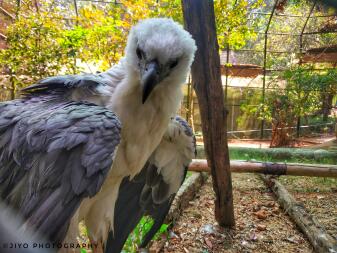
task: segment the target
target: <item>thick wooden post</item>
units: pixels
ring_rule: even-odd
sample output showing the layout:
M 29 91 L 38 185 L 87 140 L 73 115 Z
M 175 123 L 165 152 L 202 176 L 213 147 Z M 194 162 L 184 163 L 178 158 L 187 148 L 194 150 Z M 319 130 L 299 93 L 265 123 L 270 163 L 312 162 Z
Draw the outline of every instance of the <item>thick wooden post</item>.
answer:
M 201 118 L 205 149 L 208 162 L 211 168 L 213 183 L 213 187 L 216 195 L 215 206 L 215 216 L 217 221 L 220 225 L 229 227 L 234 226 L 234 215 L 231 176 L 226 131 L 226 112 L 224 104 L 224 95 L 222 87 L 220 67 L 219 49 L 217 41 L 214 11 L 213 1 L 209 0 L 182 0 L 185 25 L 185 27 L 192 35 L 196 42 L 198 48 L 192 68 L 192 83 L 197 95 L 200 108 Z

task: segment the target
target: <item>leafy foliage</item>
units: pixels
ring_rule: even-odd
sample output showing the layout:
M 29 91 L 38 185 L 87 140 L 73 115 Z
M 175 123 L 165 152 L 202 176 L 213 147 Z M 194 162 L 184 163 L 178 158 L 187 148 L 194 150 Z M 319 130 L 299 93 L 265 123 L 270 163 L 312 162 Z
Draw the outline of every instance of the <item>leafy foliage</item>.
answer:
M 101 70 L 105 70 L 113 64 L 117 62 L 122 57 L 124 49 L 126 45 L 126 38 L 128 33 L 132 26 L 140 20 L 152 17 L 171 17 L 178 21 L 182 21 L 182 15 L 180 1 L 166 1 L 147 0 L 143 1 L 137 0 L 122 0 L 119 5 L 111 5 L 107 8 L 103 10 L 96 7 L 90 6 L 85 7 L 80 10 L 80 15 L 79 23 L 88 31 L 85 40 L 85 51 L 82 56 L 82 59 L 88 61 L 95 61 L 99 63 Z
M 93 64 L 97 64 L 100 70 L 105 70 L 118 61 L 122 57 L 126 42 L 127 35 L 132 26 L 140 20 L 145 18 L 163 16 L 170 17 L 182 23 L 182 11 L 180 1 L 174 1 L 164 0 L 159 2 L 155 0 L 134 0 L 130 1 L 122 0 L 120 4 L 112 4 L 101 6 L 92 4 L 81 6 L 78 11 L 78 16 L 73 14 L 65 21 L 63 12 L 69 12 L 65 3 L 53 8 L 53 2 L 47 2 L 39 6 L 38 11 L 33 8 L 34 4 L 32 0 L 28 8 L 21 10 L 24 15 L 19 15 L 17 20 L 7 29 L 8 43 L 9 48 L 1 51 L 0 60 L 0 65 L 7 68 L 11 74 L 32 76 L 36 79 L 60 73 L 60 71 L 76 73 L 80 70 L 76 60 Z
M 295 115 L 300 117 L 309 115 L 314 113 L 323 107 L 322 95 L 329 94 L 337 94 L 337 69 L 330 69 L 325 72 L 320 73 L 313 71 L 309 68 L 303 67 L 297 67 L 292 69 L 291 69 L 284 72 L 283 76 L 287 82 L 286 90 L 287 100 L 291 100 L 294 105 Z
M 124 23 L 119 19 L 120 11 L 120 7 L 116 6 L 114 10 L 106 9 L 107 14 L 102 10 L 96 7 L 88 6 L 79 10 L 79 19 L 77 29 L 84 31 L 85 35 L 82 42 L 83 43 L 78 56 L 82 61 L 98 63 L 101 70 L 105 70 L 118 61 L 122 55 L 125 46 L 127 30 L 124 27 Z
M 138 252 L 138 247 L 141 243 L 144 238 L 144 237 L 151 228 L 154 223 L 154 221 L 151 217 L 147 216 L 144 216 L 139 223 L 132 233 L 129 236 L 125 244 L 122 252 Z M 163 224 L 157 233 L 154 238 L 155 241 L 159 236 L 167 234 L 167 230 L 169 226 L 170 225 L 164 224 Z
M 61 71 L 75 73 L 79 71 L 77 60 L 97 64 L 100 70 L 105 70 L 121 58 L 126 44 L 126 37 L 132 26 L 140 20 L 151 17 L 170 17 L 179 22 L 183 21 L 181 1 L 176 0 L 172 1 L 166 0 L 159 1 L 155 0 L 121 0 L 119 4 L 107 4 L 103 6 L 90 4 L 80 6 L 78 10 L 78 16 L 71 14 L 66 21 L 64 17 L 65 13 L 70 13 L 66 3 L 61 1 L 57 7 L 53 1 L 47 1 L 34 9 L 34 1 L 28 1 L 29 8 L 21 9 L 21 14 L 15 22 L 7 29 L 9 48 L 1 53 L 0 63 L 13 73 L 32 76 L 36 79 L 57 74 Z M 255 36 L 254 30 L 247 25 L 247 13 L 250 9 L 262 6 L 263 0 L 252 1 L 240 0 L 234 5 L 234 1 L 219 0 L 215 2 L 215 11 L 218 25 L 219 43 L 222 49 L 228 43 L 236 47 L 241 47 L 250 39 Z
M 305 117 L 319 113 L 323 110 L 326 105 L 331 106 L 333 97 L 337 92 L 337 69 L 330 69 L 324 72 L 316 72 L 307 67 L 297 66 L 283 72 L 282 76 L 277 76 L 271 81 L 265 96 L 264 102 L 261 97 L 258 106 L 249 106 L 257 98 L 253 95 L 248 96 L 249 88 L 245 91 L 248 99 L 240 106 L 244 114 L 253 115 L 259 119 L 272 123 L 273 130 L 273 134 L 281 134 L 283 139 L 279 141 L 277 146 L 287 146 L 291 140 L 290 131 L 290 127 L 295 127 L 298 117 Z M 331 101 L 324 102 L 327 95 Z
M 0 51 L 0 64 L 6 67 L 10 73 L 14 73 L 18 75 L 28 75 L 34 78 L 34 79 L 52 75 L 59 73 L 62 67 L 62 62 L 67 63 L 67 59 L 65 59 L 59 42 L 62 37 L 63 27 L 54 19 L 47 18 L 43 15 L 32 12 L 25 17 L 21 17 L 12 25 L 7 30 L 7 35 L 8 49 Z
M 63 33 L 61 39 L 59 40 L 60 46 L 62 50 L 65 54 L 65 58 L 66 60 L 62 62 L 63 65 L 67 67 L 68 71 L 70 68 L 74 74 L 78 71 L 76 63 L 76 58 L 85 59 L 82 55 L 84 50 L 83 50 L 86 37 L 88 33 L 88 31 L 82 27 L 80 26 L 76 26 L 72 29 L 68 30 L 63 30 Z M 73 59 L 73 61 L 70 60 Z
M 254 25 L 250 26 L 248 22 L 248 13 L 251 9 L 256 8 L 263 6 L 263 1 L 261 0 L 254 1 L 240 0 L 235 1 L 225 0 L 214 0 L 214 6 L 217 25 L 217 30 L 219 46 L 222 49 L 226 48 L 227 44 L 232 48 L 238 49 L 243 47 L 248 41 L 256 38 L 256 33 L 254 30 Z

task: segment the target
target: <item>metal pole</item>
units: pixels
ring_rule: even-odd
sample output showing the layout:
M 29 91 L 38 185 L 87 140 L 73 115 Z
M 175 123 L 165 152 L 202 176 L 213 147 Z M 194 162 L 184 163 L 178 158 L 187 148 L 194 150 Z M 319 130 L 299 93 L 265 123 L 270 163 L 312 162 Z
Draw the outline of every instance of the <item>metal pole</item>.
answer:
M 275 12 L 276 7 L 278 2 L 278 0 L 276 0 L 274 5 L 270 16 L 268 22 L 265 32 L 264 45 L 264 54 L 263 73 L 263 79 L 262 98 L 262 103 L 264 107 L 265 99 L 265 95 L 266 77 L 266 71 L 267 53 L 268 35 L 268 33 L 270 26 L 271 21 Z M 264 118 L 261 122 L 260 139 L 263 139 L 264 137 L 264 127 L 265 121 Z M 264 108 L 263 109 L 264 111 Z
M 78 9 L 77 0 L 73 0 L 74 4 L 75 11 L 76 15 L 76 20 L 75 22 L 77 27 L 79 24 L 79 18 Z M 73 68 L 73 73 L 76 74 L 76 65 L 77 67 L 76 52 L 75 55 L 73 58 L 73 65 L 72 70 Z
M 191 85 L 192 87 L 191 81 L 191 77 L 190 74 L 188 78 L 187 91 L 186 108 L 186 121 L 188 122 L 192 122 L 190 121 L 191 111 L 191 95 L 192 88 Z
M 227 103 L 228 103 L 227 99 L 228 93 L 228 75 L 229 69 L 228 71 L 229 57 L 229 51 L 230 53 L 229 47 L 229 43 L 227 43 L 226 52 L 226 58 L 225 75 L 226 75 L 225 78 L 226 78 L 225 81 L 225 104 L 227 108 Z
M 226 60 L 225 73 L 226 77 L 225 82 L 225 105 L 227 108 L 227 101 L 228 85 L 228 78 L 229 68 L 228 70 L 229 59 L 230 47 L 228 42 L 227 40 L 226 49 Z M 234 8 L 237 3 L 237 0 L 235 0 L 233 6 Z M 229 28 L 227 37 L 229 37 L 229 36 L 231 29 Z
M 78 7 L 77 2 L 78 1 L 74 0 L 74 5 L 76 16 L 76 24 L 78 24 L 78 15 L 79 17 L 78 12 Z
M 317 0 L 315 0 L 310 10 L 309 14 L 306 19 L 302 29 L 301 32 L 299 39 L 300 46 L 299 51 L 300 49 L 300 58 L 299 65 L 303 64 L 302 63 L 303 45 L 303 35 L 307 25 L 309 19 L 313 11 L 316 4 Z M 301 118 L 300 114 L 297 118 L 296 135 L 297 138 L 301 137 L 300 136 Z M 299 84 L 299 91 L 298 96 L 299 100 L 301 96 L 300 92 L 301 88 L 301 84 Z
M 16 10 L 16 19 L 18 19 L 21 5 L 21 0 L 17 0 L 16 3 L 17 3 Z

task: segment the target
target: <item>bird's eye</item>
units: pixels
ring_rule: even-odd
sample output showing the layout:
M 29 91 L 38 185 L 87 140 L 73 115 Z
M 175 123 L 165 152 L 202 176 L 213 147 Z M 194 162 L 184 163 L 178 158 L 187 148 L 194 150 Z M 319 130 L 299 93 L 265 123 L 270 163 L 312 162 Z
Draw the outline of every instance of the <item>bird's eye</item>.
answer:
M 137 46 L 136 53 L 138 58 L 141 59 L 143 58 L 143 54 L 144 54 L 142 50 L 138 47 Z
M 175 60 L 170 63 L 170 67 L 171 69 L 177 66 L 178 62 L 177 58 L 176 60 Z

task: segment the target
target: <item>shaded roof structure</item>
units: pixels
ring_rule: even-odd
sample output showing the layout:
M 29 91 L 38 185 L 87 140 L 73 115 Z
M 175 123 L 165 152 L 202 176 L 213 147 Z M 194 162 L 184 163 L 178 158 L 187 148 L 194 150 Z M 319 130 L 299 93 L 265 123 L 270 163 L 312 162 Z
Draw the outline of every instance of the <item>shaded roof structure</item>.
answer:
M 314 63 L 318 62 L 325 63 L 337 63 L 337 45 L 331 45 L 333 46 L 315 48 L 309 49 L 304 53 L 303 54 L 301 60 L 304 63 Z
M 222 65 L 221 68 L 221 73 L 222 75 L 226 75 L 236 77 L 250 78 L 254 78 L 258 76 L 263 74 L 263 69 L 261 66 L 250 64 L 232 64 L 234 65 L 226 66 Z M 228 71 L 227 73 L 225 72 Z
M 256 76 L 264 74 L 263 73 L 263 68 L 260 66 L 255 64 L 251 64 L 237 63 L 235 57 L 234 52 L 229 52 L 229 59 L 227 59 L 227 53 L 228 52 L 224 51 L 220 53 L 221 74 L 236 77 L 251 78 L 255 78 Z

